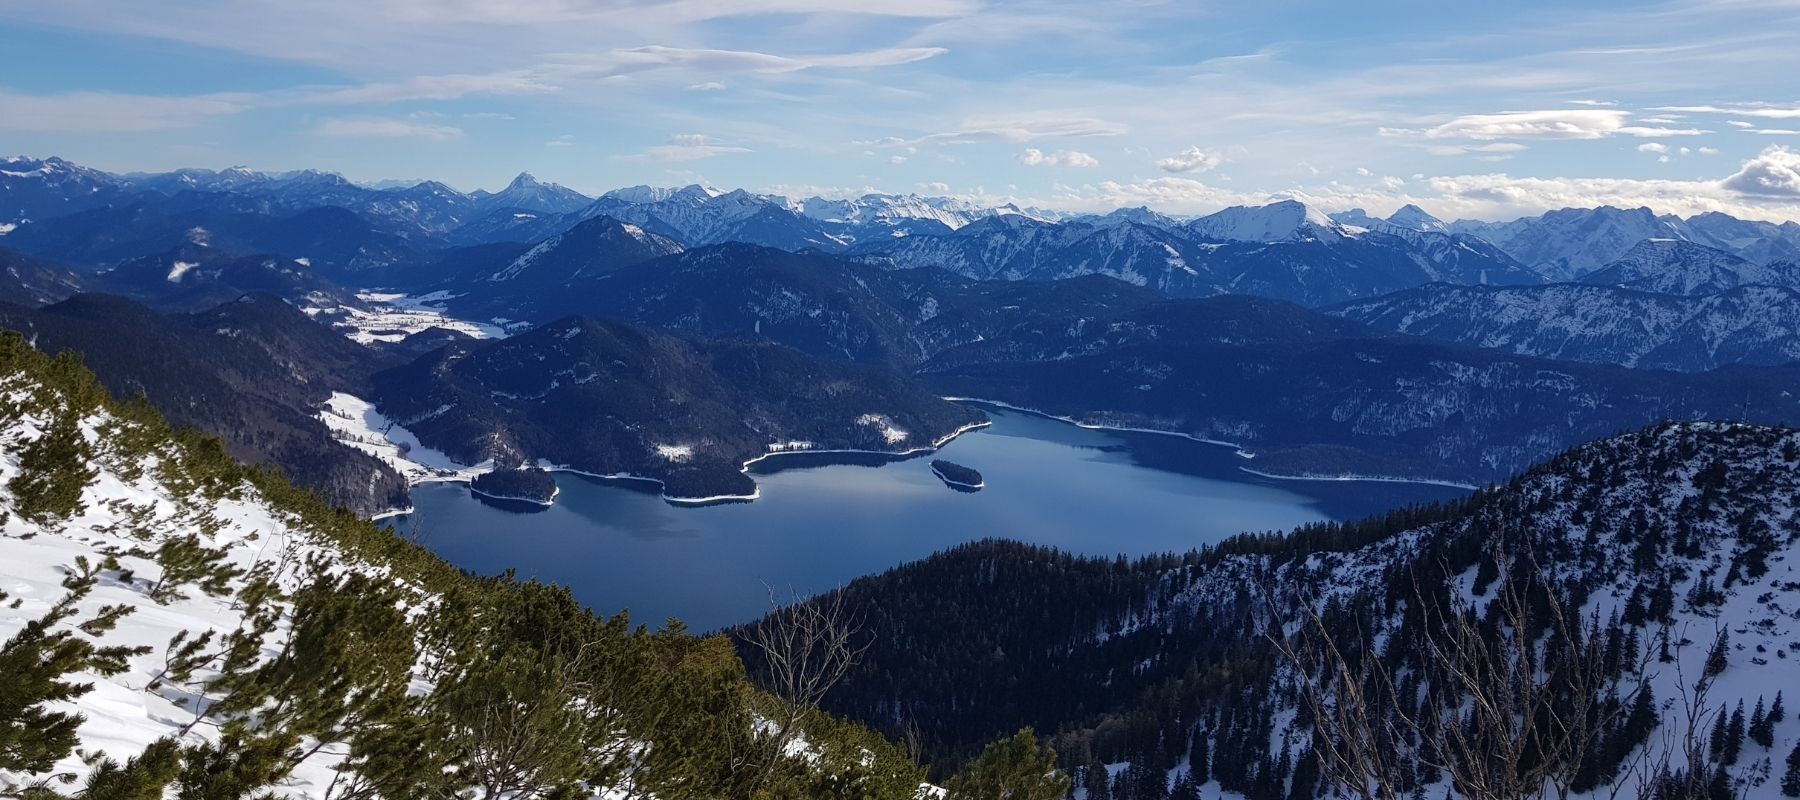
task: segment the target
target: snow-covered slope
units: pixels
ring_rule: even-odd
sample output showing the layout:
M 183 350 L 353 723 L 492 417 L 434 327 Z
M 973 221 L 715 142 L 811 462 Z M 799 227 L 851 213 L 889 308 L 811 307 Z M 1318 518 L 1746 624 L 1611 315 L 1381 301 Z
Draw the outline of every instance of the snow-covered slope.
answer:
M 1594 443 L 1561 455 L 1446 522 L 1423 526 L 1350 551 L 1318 554 L 1281 564 L 1264 557 L 1228 557 L 1207 577 L 1192 584 L 1170 603 L 1170 615 L 1187 608 L 1226 607 L 1251 586 L 1271 587 L 1278 604 L 1332 614 L 1332 609 L 1363 609 L 1358 637 L 1405 640 L 1409 601 L 1392 602 L 1396 565 L 1437 563 L 1454 571 L 1448 587 L 1477 616 L 1496 610 L 1504 582 L 1466 557 L 1441 555 L 1461 544 L 1483 554 L 1510 553 L 1577 604 L 1568 614 L 1621 649 L 1610 678 L 1628 698 L 1642 680 L 1651 692 L 1663 730 L 1678 741 L 1690 720 L 1704 733 L 1717 715 L 1773 703 L 1777 690 L 1800 695 L 1800 520 L 1795 499 L 1800 489 L 1800 431 L 1731 424 L 1666 425 Z M 1737 762 L 1726 770 L 1735 797 L 1776 798 L 1784 760 L 1800 739 L 1800 720 L 1791 713 L 1773 728 L 1770 746 L 1744 740 Z M 1304 746 L 1311 733 L 1288 715 L 1277 715 L 1273 741 Z M 1727 642 L 1716 676 L 1708 669 L 1709 649 L 1721 634 Z M 1681 706 L 1704 678 L 1709 683 L 1698 709 Z M 1283 622 L 1292 633 L 1302 616 L 1288 615 Z M 1630 793 L 1636 781 L 1628 774 L 1620 782 Z M 1283 668 L 1284 682 L 1302 679 Z
M 1568 208 L 1503 223 L 1460 220 L 1450 226 L 1452 232 L 1471 234 L 1486 239 L 1519 261 L 1536 268 L 1550 281 L 1566 281 L 1599 268 L 1616 259 L 1643 240 L 1654 238 L 1682 238 L 1682 234 L 1667 219 L 1659 217 L 1649 208 L 1626 209 L 1605 206 L 1591 209 Z
M 1299 201 L 1290 199 L 1278 201 L 1265 206 L 1235 206 L 1190 221 L 1184 226 L 1189 233 L 1204 239 L 1219 241 L 1274 242 L 1307 238 L 1332 239 L 1352 234 L 1354 230 L 1328 217 L 1322 212 Z
M 772 726 L 771 699 L 751 686 L 728 641 L 633 627 L 626 616 L 597 619 L 560 587 L 468 576 L 395 535 L 325 505 L 273 473 L 238 466 L 210 439 L 173 432 L 152 413 L 110 401 L 77 361 L 38 354 L 17 334 L 0 335 L 0 732 L 0 795 L 39 798 L 245 797 L 323 800 L 431 797 L 482 798 L 823 797 L 836 785 L 873 800 L 917 800 L 925 773 L 894 746 L 851 723 L 811 714 Z
M 1576 284 L 1518 287 L 1466 287 L 1439 284 L 1348 303 L 1324 310 L 1380 329 L 1541 357 L 1646 368 L 1702 371 L 1732 364 L 1777 365 L 1800 360 L 1800 290 L 1756 285 L 1696 298 Z
M 528 172 L 521 172 L 508 186 L 496 193 L 477 192 L 471 194 L 478 209 L 485 212 L 507 209 L 554 214 L 573 212 L 592 202 L 592 198 L 558 184 L 541 181 Z
M 1757 264 L 1718 249 L 1680 239 L 1654 238 L 1643 241 L 1609 264 L 1578 279 L 1580 283 L 1615 286 L 1669 294 L 1686 295 L 1711 294 L 1745 285 L 1764 285 L 1800 288 L 1800 270 L 1789 264 Z
M 142 424 L 93 407 L 84 413 L 63 394 L 0 362 L 0 590 L 8 597 L 0 607 L 0 641 L 13 637 L 65 596 L 64 583 L 83 560 L 99 569 L 97 585 L 79 602 L 79 615 L 64 624 L 65 630 L 113 605 L 134 609 L 114 630 L 100 636 L 77 634 L 99 644 L 142 648 L 117 674 L 79 673 L 74 679 L 94 685 L 93 691 L 50 708 L 82 714 L 78 735 L 82 750 L 124 761 L 162 737 L 176 737 L 186 744 L 218 740 L 217 723 L 195 717 L 211 701 L 204 686 L 219 673 L 205 666 L 184 680 L 166 674 L 173 637 L 227 636 L 246 624 L 248 611 L 232 597 L 249 585 L 249 576 L 264 576 L 284 593 L 293 593 L 313 577 L 316 562 L 332 574 L 360 574 L 398 585 L 403 583 L 392 570 L 358 554 L 299 515 L 281 508 L 254 486 L 237 479 L 210 486 L 200 475 L 196 453 L 185 451 Z M 81 489 L 78 514 L 41 521 L 28 520 L 14 486 L 26 445 L 44 435 L 56 415 L 69 408 L 81 414 L 79 433 L 95 456 L 87 465 L 94 473 Z M 221 565 L 241 571 L 214 596 L 192 585 L 165 596 L 167 572 L 156 557 L 161 547 L 194 534 L 199 545 L 221 552 Z M 344 752 L 337 746 L 303 760 L 276 797 L 324 797 Z M 54 772 L 82 778 L 93 766 L 72 755 L 56 763 Z M 27 776 L 0 770 L 0 793 L 28 782 Z M 416 588 L 404 589 L 413 607 L 424 608 L 432 599 Z M 148 436 L 148 450 L 126 444 Z M 267 640 L 278 649 L 280 630 Z M 292 601 L 277 600 L 286 614 Z

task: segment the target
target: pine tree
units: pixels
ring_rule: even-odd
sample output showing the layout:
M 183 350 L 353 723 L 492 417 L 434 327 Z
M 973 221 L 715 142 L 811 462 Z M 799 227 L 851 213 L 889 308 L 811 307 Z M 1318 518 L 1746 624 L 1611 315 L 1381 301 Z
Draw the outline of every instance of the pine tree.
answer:
M 30 621 L 0 648 L 0 726 L 0 769 L 28 773 L 43 772 L 73 751 L 82 717 L 77 714 L 50 710 L 51 706 L 79 698 L 94 689 L 92 683 L 75 683 L 68 678 L 78 672 L 92 672 L 109 677 L 128 669 L 128 658 L 148 652 L 150 648 L 102 647 L 68 629 L 52 630 L 77 616 L 78 606 L 96 586 L 98 569 L 78 555 L 75 572 L 62 581 L 67 594 L 40 618 Z M 95 638 L 110 630 L 133 609 L 128 606 L 108 606 L 74 628 Z
M 20 517 L 44 526 L 79 515 L 82 508 L 81 496 L 84 489 L 97 473 L 91 466 L 93 454 L 80 428 L 80 418 L 70 410 L 55 416 L 42 434 L 22 447 L 18 454 L 19 472 L 6 485 L 13 495 L 12 505 Z
M 1748 723 L 1747 734 L 1750 739 L 1765 749 L 1773 746 L 1773 724 L 1766 714 L 1762 698 L 1760 696 Z
M 1736 765 L 1746 733 L 1746 722 L 1741 699 L 1730 718 L 1726 729 L 1724 749 L 1719 762 L 1725 765 Z
M 1196 728 L 1189 756 L 1189 773 L 1197 786 L 1203 786 L 1211 780 L 1211 757 L 1209 745 L 1209 734 L 1206 730 Z
M 1786 758 L 1786 768 L 1782 778 L 1780 786 L 1782 794 L 1788 797 L 1795 797 L 1800 798 L 1800 742 L 1797 742 L 1794 748 Z
M 1032 729 L 1026 728 L 1014 736 L 991 744 L 949 781 L 945 784 L 946 800 L 1062 800 L 1069 790 L 1070 780 L 1055 767 L 1055 754 L 1041 747 Z
M 1083 777 L 1087 800 L 1111 800 L 1112 796 L 1110 782 L 1110 776 L 1104 764 L 1097 760 L 1085 768 Z
M 1708 677 L 1716 676 L 1724 672 L 1729 667 L 1729 636 L 1727 631 L 1720 630 L 1714 644 L 1710 649 L 1705 663 L 1704 674 Z
M 1733 800 L 1732 782 L 1729 774 L 1724 764 L 1720 764 L 1716 766 L 1712 777 L 1707 786 L 1707 800 Z
M 1643 684 L 1638 691 L 1631 710 L 1627 715 L 1624 725 L 1626 751 L 1646 741 L 1651 733 L 1658 725 L 1659 721 L 1653 689 L 1649 684 Z
M 1775 725 L 1779 724 L 1785 720 L 1785 711 L 1782 692 L 1778 690 L 1775 698 L 1770 708 L 1768 716 L 1768 720 L 1771 725 Z
M 1190 776 L 1183 774 L 1174 783 L 1168 793 L 1168 800 L 1201 800 L 1200 790 L 1194 783 Z
M 1721 761 L 1727 747 L 1728 725 L 1728 714 L 1722 711 L 1715 715 L 1715 721 L 1708 739 L 1708 753 L 1714 761 Z
M 181 762 L 181 749 L 174 739 L 165 738 L 155 741 L 136 757 L 130 759 L 122 766 L 109 758 L 102 758 L 95 763 L 80 795 L 85 798 L 115 800 L 162 800 L 166 788 L 178 778 Z
M 1316 796 L 1320 773 L 1320 768 L 1316 752 L 1310 747 L 1304 750 L 1293 768 L 1288 796 L 1288 800 L 1312 800 Z
M 162 576 L 150 591 L 150 597 L 156 602 L 163 605 L 186 598 L 179 590 L 190 584 L 196 585 L 207 595 L 217 597 L 227 594 L 231 591 L 228 581 L 243 574 L 243 570 L 230 566 L 226 561 L 228 554 L 224 548 L 208 548 L 202 544 L 197 534 L 175 537 L 165 540 L 156 550 L 155 561 L 162 570 Z

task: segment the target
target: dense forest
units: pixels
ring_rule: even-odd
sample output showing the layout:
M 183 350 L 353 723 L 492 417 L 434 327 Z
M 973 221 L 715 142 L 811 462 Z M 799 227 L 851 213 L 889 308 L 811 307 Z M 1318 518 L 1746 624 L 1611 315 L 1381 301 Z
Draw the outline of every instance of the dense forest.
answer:
M 549 505 L 559 492 L 553 477 L 546 470 L 533 468 L 498 469 L 475 476 L 470 483 L 471 490 L 487 497 L 504 500 L 518 500 L 545 505 Z

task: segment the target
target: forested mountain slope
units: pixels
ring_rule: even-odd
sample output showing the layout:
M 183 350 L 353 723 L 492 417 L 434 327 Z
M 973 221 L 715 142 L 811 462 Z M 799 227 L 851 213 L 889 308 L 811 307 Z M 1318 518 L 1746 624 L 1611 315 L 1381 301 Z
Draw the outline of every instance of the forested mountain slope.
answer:
M 250 463 L 278 465 L 299 484 L 320 491 L 329 500 L 366 515 L 405 505 L 405 485 L 399 475 L 377 460 L 339 444 L 317 418 L 313 407 L 336 391 L 366 392 L 370 375 L 394 362 L 329 330 L 275 297 L 256 294 L 199 314 L 162 315 L 132 301 L 109 295 L 85 294 L 38 310 L 0 304 L 0 329 L 17 330 L 43 352 L 77 351 L 115 397 L 126 400 L 142 395 L 173 422 L 221 437 L 232 456 Z
M 1646 780 L 1664 780 L 1666 797 L 1776 797 L 1784 779 L 1800 780 L 1789 756 L 1800 742 L 1800 723 L 1791 712 L 1800 675 L 1800 431 L 1736 424 L 1665 424 L 1577 447 L 1507 483 L 1450 506 L 1416 509 L 1356 523 L 1315 525 L 1286 534 L 1247 535 L 1198 552 L 1137 560 L 1084 558 L 1006 541 L 975 543 L 849 585 L 843 602 L 864 621 L 869 658 L 826 698 L 826 706 L 893 731 L 912 731 L 940 766 L 968 756 L 981 739 L 1026 723 L 1053 732 L 1066 765 L 1112 764 L 1109 798 L 1160 800 L 1186 774 L 1204 793 L 1269 799 L 1322 797 L 1332 765 L 1321 761 L 1319 718 L 1329 739 L 1393 756 L 1379 777 L 1395 797 L 1442 795 L 1452 779 L 1463 797 L 1485 785 L 1465 768 L 1501 750 L 1445 751 L 1444 730 L 1493 721 L 1467 711 L 1471 696 L 1497 701 L 1505 686 L 1520 687 L 1506 704 L 1545 725 L 1578 724 L 1580 749 L 1541 748 L 1541 763 L 1516 765 L 1529 779 L 1511 791 L 1633 792 Z M 1353 707 L 1376 724 L 1359 729 L 1317 709 Z M 1366 690 L 1359 698 L 1346 692 L 1345 676 Z M 1452 667 L 1476 676 L 1463 684 Z
M 1654 369 L 1704 371 L 1734 364 L 1778 365 L 1800 360 L 1800 290 L 1768 286 L 1750 286 L 1698 297 L 1651 293 L 1614 287 L 1570 284 L 1524 287 L 1472 287 L 1435 284 L 1323 310 L 1383 330 L 1540 357 Z
M 456 344 L 375 376 L 374 400 L 383 412 L 429 445 L 468 465 L 491 460 L 502 466 L 543 463 L 604 475 L 626 475 L 662 481 L 666 498 L 684 500 L 754 497 L 756 484 L 743 471 L 744 462 L 781 450 L 850 450 L 889 452 L 928 449 L 983 419 L 979 412 L 944 401 L 898 375 L 870 367 L 816 358 L 762 339 L 691 340 L 619 322 L 574 316 L 507 339 Z

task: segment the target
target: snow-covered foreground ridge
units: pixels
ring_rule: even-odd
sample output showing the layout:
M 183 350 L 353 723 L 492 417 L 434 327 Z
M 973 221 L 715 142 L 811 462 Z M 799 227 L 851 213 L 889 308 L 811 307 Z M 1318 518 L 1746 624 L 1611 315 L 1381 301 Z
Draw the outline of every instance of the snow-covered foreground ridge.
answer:
M 1698 783 L 1736 798 L 1777 798 L 1800 738 L 1794 703 L 1800 695 L 1800 431 L 1725 423 L 1671 423 L 1573 448 L 1502 486 L 1485 489 L 1427 522 L 1390 535 L 1380 519 L 1297 540 L 1228 542 L 1154 610 L 1104 635 L 1111 638 L 1171 624 L 1218 625 L 1214 610 L 1253 607 L 1253 636 L 1271 647 L 1286 638 L 1299 659 L 1276 658 L 1264 706 L 1271 716 L 1257 752 L 1294 752 L 1293 765 L 1314 756 L 1315 732 L 1305 721 L 1314 696 L 1328 708 L 1354 707 L 1326 650 L 1328 640 L 1349 651 L 1371 646 L 1382 656 L 1380 669 L 1351 668 L 1373 698 L 1366 713 L 1387 731 L 1377 736 L 1428 797 L 1445 796 L 1449 777 L 1411 725 L 1440 717 L 1429 699 L 1434 678 L 1448 681 L 1460 704 L 1450 715 L 1474 720 L 1474 700 L 1444 670 L 1508 660 L 1459 658 L 1445 619 L 1483 619 L 1485 641 L 1513 641 L 1506 619 L 1528 619 L 1534 673 L 1522 680 L 1542 686 L 1548 705 L 1597 707 L 1586 735 L 1592 771 L 1564 773 L 1580 797 L 1636 796 L 1645 775 L 1699 771 Z M 1690 741 L 1703 756 L 1695 771 L 1682 762 Z M 1504 597 L 1528 598 L 1522 617 L 1513 617 Z M 1410 698 L 1402 712 L 1380 695 L 1395 692 Z M 1232 747 L 1220 732 L 1213 752 Z M 1779 692 L 1785 715 L 1771 716 Z
M 732 797 L 768 788 L 779 796 L 817 796 L 817 785 L 856 786 L 861 796 L 910 800 L 919 793 L 922 771 L 867 730 L 812 713 L 802 732 L 756 725 L 778 701 L 751 688 L 729 642 L 670 630 L 652 633 L 586 613 L 559 587 L 466 577 L 423 550 L 288 485 L 279 475 L 238 466 L 212 439 L 171 431 L 151 410 L 111 401 L 76 360 L 45 357 L 11 334 L 0 336 L 0 671 L 0 797 L 36 787 L 34 797 L 389 797 Z

